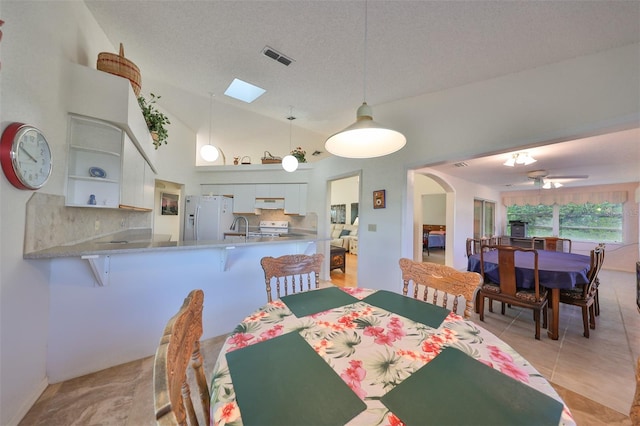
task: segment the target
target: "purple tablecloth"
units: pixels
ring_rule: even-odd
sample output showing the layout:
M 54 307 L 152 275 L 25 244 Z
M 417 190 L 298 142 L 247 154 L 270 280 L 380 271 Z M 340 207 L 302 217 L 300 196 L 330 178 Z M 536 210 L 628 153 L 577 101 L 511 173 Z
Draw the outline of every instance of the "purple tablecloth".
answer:
M 540 285 L 550 288 L 570 289 L 579 284 L 588 284 L 588 272 L 590 268 L 590 256 L 551 251 L 538 250 L 538 264 Z M 533 262 L 534 257 L 532 252 L 515 252 L 516 280 L 518 288 L 533 288 Z M 498 249 L 484 253 L 484 266 L 486 275 L 492 282 L 499 282 L 498 257 Z M 468 258 L 468 270 L 480 273 L 480 254 L 474 254 Z

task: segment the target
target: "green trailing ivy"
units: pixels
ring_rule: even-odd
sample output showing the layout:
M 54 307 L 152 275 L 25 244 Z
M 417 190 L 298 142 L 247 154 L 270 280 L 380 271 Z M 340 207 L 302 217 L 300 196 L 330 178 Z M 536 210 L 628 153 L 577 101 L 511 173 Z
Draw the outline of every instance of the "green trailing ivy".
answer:
M 170 124 L 168 117 L 159 111 L 155 106 L 156 102 L 160 97 L 150 92 L 150 100 L 146 100 L 141 94 L 138 98 L 138 102 L 149 130 L 152 134 L 154 144 L 156 149 L 163 144 L 167 144 L 168 133 L 166 125 Z M 156 136 L 154 138 L 154 132 Z

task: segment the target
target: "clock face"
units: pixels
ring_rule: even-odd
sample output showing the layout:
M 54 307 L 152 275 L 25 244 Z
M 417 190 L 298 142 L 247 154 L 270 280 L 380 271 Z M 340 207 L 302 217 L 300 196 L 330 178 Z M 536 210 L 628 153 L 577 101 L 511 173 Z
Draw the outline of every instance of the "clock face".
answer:
M 3 170 L 8 180 L 17 188 L 31 190 L 40 188 L 47 182 L 52 170 L 52 157 L 49 145 L 44 136 L 37 128 L 20 123 L 13 123 L 5 129 L 0 142 L 0 158 Z

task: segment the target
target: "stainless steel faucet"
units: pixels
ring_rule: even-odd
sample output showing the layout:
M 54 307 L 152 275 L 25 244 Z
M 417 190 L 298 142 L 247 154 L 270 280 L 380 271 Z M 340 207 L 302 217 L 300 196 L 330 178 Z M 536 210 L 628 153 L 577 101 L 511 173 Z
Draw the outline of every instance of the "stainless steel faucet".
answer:
M 248 219 L 244 216 L 235 216 L 231 226 L 230 225 L 230 230 L 234 230 L 236 226 L 240 219 L 244 219 L 245 223 L 245 241 L 247 240 L 249 231 Z M 238 231 L 239 231 L 239 229 L 235 229 Z

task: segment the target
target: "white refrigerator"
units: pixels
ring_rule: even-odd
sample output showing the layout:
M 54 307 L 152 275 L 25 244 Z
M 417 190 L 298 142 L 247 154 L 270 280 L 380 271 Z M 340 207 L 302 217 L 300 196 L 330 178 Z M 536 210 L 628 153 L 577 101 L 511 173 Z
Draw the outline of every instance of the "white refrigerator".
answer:
M 191 195 L 185 197 L 185 207 L 183 241 L 190 241 L 223 240 L 225 232 L 229 230 L 234 218 L 233 213 L 233 198 L 218 195 L 206 196 Z

